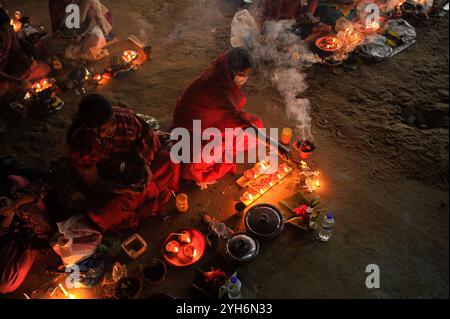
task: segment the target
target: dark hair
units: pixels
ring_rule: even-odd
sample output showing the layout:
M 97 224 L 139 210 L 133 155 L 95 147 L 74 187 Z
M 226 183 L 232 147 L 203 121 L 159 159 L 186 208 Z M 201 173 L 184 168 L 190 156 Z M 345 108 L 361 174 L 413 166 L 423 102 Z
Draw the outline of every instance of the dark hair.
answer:
M 233 72 L 240 72 L 253 67 L 254 66 L 254 62 L 250 52 L 249 51 L 245 49 L 240 47 L 236 47 L 229 50 L 226 54 L 228 66 Z
M 66 142 L 71 152 L 79 152 L 81 157 L 91 154 L 94 150 L 94 146 L 96 143 L 96 136 L 90 131 L 84 129 L 83 122 L 80 118 L 76 118 L 72 123 L 68 130 L 66 138 Z
M 79 117 L 87 127 L 92 128 L 98 128 L 104 123 L 109 120 L 114 113 L 111 103 L 103 96 L 99 94 L 90 94 L 85 96 L 84 96 L 79 105 L 79 109 L 78 113 Z
M 10 17 L 8 13 L 5 9 L 0 6 L 0 26 L 2 26 L 6 23 L 10 23 L 11 18 Z

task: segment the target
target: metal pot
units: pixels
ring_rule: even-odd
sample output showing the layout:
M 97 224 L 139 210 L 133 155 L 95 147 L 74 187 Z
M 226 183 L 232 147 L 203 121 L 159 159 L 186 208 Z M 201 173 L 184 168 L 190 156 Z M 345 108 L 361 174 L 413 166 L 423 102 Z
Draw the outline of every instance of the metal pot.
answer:
M 259 243 L 256 239 L 245 233 L 237 233 L 230 238 L 227 243 L 226 248 L 226 254 L 230 257 L 232 261 L 239 263 L 244 263 L 249 262 L 257 256 L 259 252 Z
M 272 205 L 268 204 L 259 204 L 250 208 L 246 214 L 245 219 L 245 225 L 247 230 L 249 234 L 257 238 L 258 240 L 263 241 L 269 240 L 274 238 L 280 234 L 284 228 L 285 221 L 283 216 L 279 209 Z

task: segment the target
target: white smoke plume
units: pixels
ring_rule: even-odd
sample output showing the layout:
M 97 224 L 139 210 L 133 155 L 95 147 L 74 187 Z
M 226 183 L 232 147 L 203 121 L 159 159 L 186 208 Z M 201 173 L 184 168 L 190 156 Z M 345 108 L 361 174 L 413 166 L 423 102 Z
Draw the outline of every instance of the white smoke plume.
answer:
M 263 28 L 264 32 L 260 33 L 260 28 L 255 21 L 247 10 L 242 10 L 237 13 L 233 19 L 231 31 L 231 40 L 232 46 L 243 46 L 251 51 L 257 64 L 258 69 L 262 72 L 264 76 L 270 79 L 273 86 L 277 89 L 284 100 L 286 114 L 290 120 L 295 123 L 300 138 L 305 139 L 312 139 L 311 130 L 310 101 L 306 98 L 301 97 L 307 88 L 306 75 L 302 71 L 316 61 L 314 54 L 310 52 L 306 45 L 302 43 L 301 38 L 292 32 L 294 21 L 283 20 L 279 21 L 268 21 Z

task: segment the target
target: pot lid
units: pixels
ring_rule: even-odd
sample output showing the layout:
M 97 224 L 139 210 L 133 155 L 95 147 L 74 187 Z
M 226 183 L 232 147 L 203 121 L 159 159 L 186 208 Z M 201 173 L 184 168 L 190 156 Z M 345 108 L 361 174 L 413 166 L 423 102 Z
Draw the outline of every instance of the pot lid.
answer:
M 276 235 L 281 232 L 284 226 L 284 220 L 282 215 L 277 208 L 271 205 L 267 204 L 259 204 L 252 207 L 247 213 L 245 218 L 245 222 L 247 227 L 250 232 L 258 236 L 265 236 L 267 237 Z
M 233 258 L 237 260 L 245 262 L 245 261 L 249 261 L 256 257 L 259 251 L 259 245 L 256 239 L 253 238 L 246 234 L 237 234 L 228 240 L 227 245 L 227 253 Z

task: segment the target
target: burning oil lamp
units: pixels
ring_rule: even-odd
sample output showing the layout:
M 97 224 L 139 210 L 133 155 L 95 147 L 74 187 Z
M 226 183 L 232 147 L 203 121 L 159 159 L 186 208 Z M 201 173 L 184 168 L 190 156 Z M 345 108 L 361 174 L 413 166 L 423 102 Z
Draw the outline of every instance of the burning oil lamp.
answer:
M 184 231 L 180 233 L 178 237 L 180 242 L 183 243 L 185 243 L 190 244 L 191 242 L 191 233 L 187 231 Z
M 244 176 L 248 179 L 253 179 L 257 177 L 257 175 L 255 171 L 256 170 L 251 169 L 250 170 L 246 170 L 244 173 Z
M 286 145 L 289 145 L 292 137 L 292 129 L 290 128 L 283 128 L 282 131 L 281 138 L 281 142 Z
M 19 20 L 22 18 L 22 14 L 20 11 L 16 11 L 14 14 L 14 16 L 11 20 L 10 23 L 13 28 L 15 32 L 19 32 L 22 28 L 22 22 Z
M 254 190 L 250 190 L 248 191 L 243 194 L 243 198 L 247 201 L 252 202 L 255 198 L 255 197 L 257 194 L 258 193 Z
M 103 78 L 104 77 L 100 74 L 97 74 L 92 77 L 93 81 L 97 82 L 97 83 L 101 81 Z
M 242 195 L 240 199 L 242 203 L 243 203 L 247 206 L 253 202 L 260 197 L 283 179 L 294 170 L 288 165 L 282 163 L 275 172 L 267 176 L 262 179 L 258 179 L 254 181 L 250 182 L 248 186 L 253 188 L 247 191 Z
M 174 240 L 167 242 L 166 248 L 165 248 L 167 252 L 175 254 L 179 252 L 179 246 L 180 246 L 178 242 Z
M 188 196 L 185 194 L 180 194 L 176 196 L 176 207 L 178 211 L 178 212 L 183 213 L 187 212 L 189 208 L 188 203 Z
M 190 258 L 194 258 L 196 255 L 196 249 L 191 245 L 187 245 L 183 247 L 183 253 L 186 257 Z
M 44 78 L 46 79 L 43 79 L 38 82 L 32 84 L 32 88 L 33 92 L 37 94 L 44 91 L 45 90 L 52 87 L 53 86 L 52 82 L 54 81 Z
M 182 268 L 190 266 L 199 261 L 204 255 L 206 248 L 206 238 L 202 233 L 195 229 L 183 229 L 177 232 L 169 234 L 163 245 L 163 250 L 162 255 L 165 262 L 172 266 Z M 188 235 L 189 240 L 188 240 L 182 235 Z M 169 244 L 174 241 L 173 245 Z M 174 249 L 176 253 L 173 252 Z M 176 249 L 172 248 L 176 247 Z
M 341 40 L 334 36 L 325 36 L 316 40 L 316 45 L 320 50 L 328 52 L 333 52 L 338 50 L 342 48 L 343 44 Z
M 138 55 L 136 51 L 132 50 L 126 50 L 125 52 L 124 50 L 122 57 L 125 62 L 129 64 L 133 62 L 133 61 L 137 59 Z

